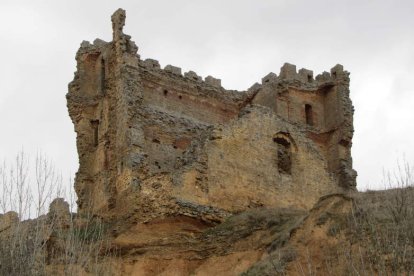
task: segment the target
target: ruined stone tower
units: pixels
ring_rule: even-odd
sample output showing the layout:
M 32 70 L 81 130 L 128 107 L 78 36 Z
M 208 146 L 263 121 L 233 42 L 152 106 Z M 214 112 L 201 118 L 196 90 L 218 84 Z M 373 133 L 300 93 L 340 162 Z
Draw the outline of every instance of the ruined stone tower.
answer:
M 348 191 L 355 188 L 356 173 L 352 168 L 351 150 L 353 130 L 353 108 L 349 95 L 349 75 L 340 64 L 314 78 L 312 71 L 304 69 L 296 70 L 296 66 L 285 63 L 278 75 L 271 73 L 246 91 L 224 90 L 219 79 L 208 76 L 204 80 L 193 71 L 182 73 L 180 68 L 170 65 L 162 69 L 157 61 L 152 59 L 141 60 L 137 53 L 138 48 L 128 35 L 124 34 L 125 11 L 120 9 L 112 15 L 113 41 L 107 42 L 97 39 L 93 44 L 83 41 L 76 56 L 77 69 L 67 95 L 69 113 L 75 127 L 80 165 L 75 184 L 80 212 L 91 211 L 96 214 L 113 215 L 145 221 L 159 216 L 178 214 L 219 221 L 232 213 L 255 207 L 289 207 L 310 208 L 322 195 Z

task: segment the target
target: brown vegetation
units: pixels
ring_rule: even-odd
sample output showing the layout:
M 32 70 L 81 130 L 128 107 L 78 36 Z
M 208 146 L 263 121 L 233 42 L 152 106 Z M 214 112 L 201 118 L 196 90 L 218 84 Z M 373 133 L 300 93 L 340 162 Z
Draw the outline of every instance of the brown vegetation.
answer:
M 129 223 L 125 221 L 106 221 L 87 212 L 81 215 L 69 211 L 69 205 L 61 199 L 52 200 L 47 214 L 41 213 L 37 219 L 21 221 L 17 212 L 8 212 L 0 216 L 0 274 L 19 275 L 126 275 L 237 275 L 341 275 L 408 274 L 414 272 L 414 192 L 411 168 L 407 165 L 393 177 L 387 177 L 387 184 L 399 187 L 382 191 L 368 191 L 347 196 L 338 194 L 324 197 L 310 210 L 255 208 L 230 217 L 221 223 L 212 223 L 185 216 L 169 216 L 144 223 Z M 2 191 L 13 191 L 10 170 L 5 171 L 3 165 L 0 178 L 9 180 Z M 45 193 L 53 195 L 50 184 L 39 183 Z M 35 200 L 37 211 L 42 200 Z M 10 198 L 9 194 L 2 193 L 2 198 Z M 15 205 L 16 210 L 24 210 Z M 28 194 L 20 196 L 31 198 Z M 23 172 L 28 170 L 22 165 Z

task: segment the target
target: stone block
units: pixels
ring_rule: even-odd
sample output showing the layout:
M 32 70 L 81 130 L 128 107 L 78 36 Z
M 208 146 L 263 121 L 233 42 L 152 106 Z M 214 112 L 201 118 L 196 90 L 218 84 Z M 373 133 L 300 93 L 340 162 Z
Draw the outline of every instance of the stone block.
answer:
M 315 79 L 317 80 L 315 81 L 322 82 L 329 81 L 331 78 L 331 76 L 329 72 L 324 71 L 322 74 L 317 75 Z
M 266 83 L 271 82 L 274 80 L 277 80 L 277 74 L 276 74 L 272 72 L 270 72 L 270 73 L 266 75 L 266 76 L 262 78 L 262 84 Z
M 219 79 L 217 79 L 211 76 L 207 76 L 205 79 L 205 81 L 206 83 L 216 87 L 221 87 L 221 80 Z
M 281 79 L 287 79 L 292 80 L 290 79 L 295 79 L 296 75 L 297 75 L 296 70 L 296 65 L 291 64 L 287 63 L 285 63 L 281 68 L 280 73 L 279 75 Z
M 184 72 L 184 76 L 189 79 L 201 82 L 202 81 L 202 77 L 198 76 L 194 71 L 190 71 L 185 73 Z
M 303 68 L 299 70 L 298 73 L 299 78 L 301 81 L 306 83 L 306 82 L 310 83 L 313 82 L 313 71 Z
M 84 39 L 81 43 L 80 47 L 82 48 L 86 48 L 91 46 L 90 42 L 85 40 Z
M 175 75 L 182 75 L 181 68 L 171 65 L 166 65 L 168 66 L 165 66 L 164 70 L 167 72 L 171 73 Z
M 335 65 L 330 71 L 331 71 L 331 75 L 334 79 L 339 76 L 343 74 L 344 70 L 343 71 L 343 66 L 339 64 Z
M 158 61 L 154 59 L 147 59 L 143 61 L 144 66 L 145 66 L 149 68 L 155 69 L 159 69 L 161 68 L 160 65 L 159 61 Z

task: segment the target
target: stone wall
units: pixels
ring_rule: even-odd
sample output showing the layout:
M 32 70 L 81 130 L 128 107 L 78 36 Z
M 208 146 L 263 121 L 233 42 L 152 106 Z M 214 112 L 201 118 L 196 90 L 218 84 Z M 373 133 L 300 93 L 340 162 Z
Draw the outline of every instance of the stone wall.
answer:
M 137 53 L 138 48 L 128 35 L 123 34 L 122 29 L 125 23 L 125 11 L 117 10 L 112 17 L 113 41 L 107 42 L 97 39 L 93 44 L 83 42 L 76 56 L 77 68 L 74 79 L 69 85 L 67 97 L 69 113 L 75 127 L 80 165 L 75 184 L 80 212 L 92 210 L 96 214 L 129 218 L 134 217 L 140 221 L 171 214 L 181 214 L 201 217 L 207 220 L 221 220 L 231 213 L 258 207 L 289 207 L 310 208 L 320 196 L 355 189 L 355 174 L 350 153 L 353 129 L 352 120 L 353 108 L 349 96 L 349 75 L 340 65 L 314 78 L 311 70 L 302 69 L 297 72 L 295 65 L 285 64 L 278 75 L 271 73 L 264 77 L 261 84 L 256 84 L 246 91 L 225 90 L 218 79 L 208 76 L 204 79 L 192 71 L 182 74 L 180 67 L 168 65 L 161 69 L 159 62 L 153 59 L 142 60 Z

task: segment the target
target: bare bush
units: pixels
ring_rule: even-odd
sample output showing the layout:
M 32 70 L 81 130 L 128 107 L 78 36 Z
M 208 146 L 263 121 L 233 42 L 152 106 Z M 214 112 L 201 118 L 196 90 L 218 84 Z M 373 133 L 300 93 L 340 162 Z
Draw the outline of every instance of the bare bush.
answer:
M 92 217 L 91 212 L 85 212 L 81 218 L 74 213 L 76 196 L 73 191 L 71 181 L 67 182 L 71 185 L 65 189 L 61 174 L 57 172 L 51 161 L 42 154 L 37 155 L 34 162 L 34 169 L 30 170 L 29 158 L 21 151 L 10 166 L 4 161 L 0 167 L 0 208 L 3 213 L 12 210 L 17 212 L 10 212 L 6 215 L 0 216 L 0 275 L 41 275 L 60 274 L 75 275 L 79 273 L 79 269 L 98 275 L 105 275 L 109 270 L 101 271 L 101 259 L 113 254 L 107 250 L 105 224 L 98 218 Z M 69 199 L 70 205 L 62 199 L 54 199 L 65 195 Z M 29 219 L 34 214 L 36 219 Z M 54 267 L 60 268 L 53 272 Z
M 396 172 L 384 174 L 385 176 L 384 181 L 388 189 L 384 191 L 372 191 L 360 194 L 355 198 L 351 222 L 351 230 L 354 238 L 364 245 L 364 249 L 359 252 L 359 258 L 364 265 L 363 269 L 386 274 L 391 273 L 414 273 L 414 194 L 413 171 L 412 167 L 406 162 L 401 166 L 399 165 Z
M 6 162 L 4 161 L 0 167 L 0 193 L 1 191 L 0 198 L 0 205 L 1 211 L 2 213 L 6 213 L 7 211 L 11 210 L 10 202 L 10 198 L 9 196 L 11 195 L 10 190 L 8 177 L 7 170 Z

